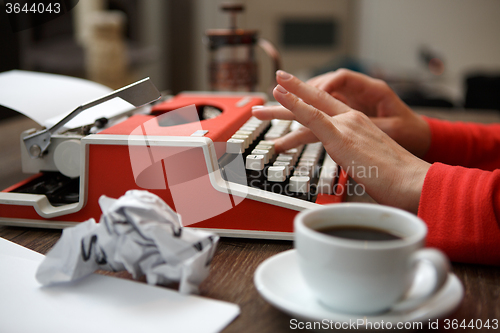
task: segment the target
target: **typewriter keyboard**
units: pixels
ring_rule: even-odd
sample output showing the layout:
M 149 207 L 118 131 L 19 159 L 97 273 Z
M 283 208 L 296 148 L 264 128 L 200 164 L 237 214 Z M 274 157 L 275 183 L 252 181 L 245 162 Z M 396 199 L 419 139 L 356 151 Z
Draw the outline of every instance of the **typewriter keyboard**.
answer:
M 295 124 L 291 121 L 282 120 L 264 121 L 252 117 L 226 142 L 226 153 L 219 161 L 223 176 L 227 179 L 224 173 L 224 165 L 234 158 L 235 154 L 243 154 L 246 172 L 246 179 L 240 179 L 239 183 L 264 190 L 315 202 L 318 193 L 333 194 L 340 169 L 325 151 L 321 143 L 308 144 L 288 150 L 279 154 L 276 153 L 273 140 L 287 134 Z

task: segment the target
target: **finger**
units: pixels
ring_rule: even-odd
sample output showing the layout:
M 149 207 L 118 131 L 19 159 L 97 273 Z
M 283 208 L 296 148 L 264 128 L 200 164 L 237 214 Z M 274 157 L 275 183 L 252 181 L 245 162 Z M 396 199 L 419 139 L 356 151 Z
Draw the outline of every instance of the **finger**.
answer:
M 321 77 L 315 82 L 315 86 L 320 89 L 329 92 L 338 91 L 336 92 L 351 93 L 360 93 L 361 91 L 365 91 L 367 86 L 374 84 L 376 80 L 370 77 L 360 73 L 345 69 L 340 69 L 333 72 L 328 73 Z
M 332 91 L 331 96 L 345 104 L 351 107 L 352 107 L 349 103 L 348 99 L 344 95 L 337 92 L 333 92 Z
M 333 141 L 332 138 L 338 135 L 338 131 L 331 121 L 331 118 L 323 112 L 312 106 L 307 104 L 285 89 L 281 86 L 277 85 L 273 92 L 273 94 L 277 101 L 294 114 L 300 123 L 310 129 L 315 136 L 326 146 L 325 143 L 329 143 Z
M 318 138 L 313 134 L 311 130 L 305 127 L 301 127 L 293 131 L 278 139 L 274 140 L 275 144 L 275 148 L 278 153 L 285 151 L 289 149 L 297 147 L 301 145 L 316 142 L 318 141 Z
M 327 114 L 332 116 L 349 111 L 350 109 L 348 106 L 337 100 L 326 92 L 305 83 L 292 75 L 281 70 L 277 71 L 277 80 L 280 85 L 288 91 L 300 98 L 308 104 L 312 105 L 316 108 L 323 111 Z
M 335 75 L 339 75 L 335 72 L 328 72 L 330 73 L 323 74 L 309 79 L 306 83 L 315 87 L 321 90 L 323 90 L 330 94 L 331 96 L 352 108 L 356 109 L 356 105 L 350 105 L 349 99 L 343 93 L 339 91 L 335 91 L 334 89 L 328 89 L 328 85 L 330 81 L 334 80 Z
M 345 69 L 340 69 L 338 70 L 319 75 L 308 80 L 306 83 L 311 85 L 322 90 L 324 90 L 330 93 L 339 88 L 345 85 L 345 83 L 349 82 L 349 78 L 351 78 L 352 71 Z
M 375 79 L 363 74 L 345 69 L 341 69 L 324 74 L 310 80 L 311 84 L 321 90 L 325 91 L 349 106 L 370 115 L 377 115 L 376 104 L 388 97 L 392 97 L 391 89 L 381 80 Z
M 323 82 L 328 79 L 332 72 L 327 73 L 323 74 L 322 74 L 309 79 L 309 80 L 306 81 L 306 83 L 316 87 Z
M 252 114 L 259 119 L 264 120 L 280 119 L 285 120 L 295 120 L 295 115 L 291 112 L 282 106 L 254 106 L 252 109 Z
M 344 69 L 340 69 L 336 71 L 329 73 L 315 81 L 314 86 L 336 97 L 343 96 L 340 100 L 351 107 L 358 110 L 362 111 L 366 114 L 373 115 L 377 114 L 375 107 L 380 101 L 393 96 L 392 90 L 388 87 L 386 83 L 380 80 L 372 78 L 363 74 Z

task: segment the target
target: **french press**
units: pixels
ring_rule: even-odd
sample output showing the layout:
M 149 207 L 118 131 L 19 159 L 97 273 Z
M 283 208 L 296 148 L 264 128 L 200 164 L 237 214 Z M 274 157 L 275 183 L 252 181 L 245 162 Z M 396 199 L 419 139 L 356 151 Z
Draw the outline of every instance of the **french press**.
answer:
M 225 3 L 220 6 L 223 11 L 230 13 L 231 23 L 229 29 L 211 29 L 206 32 L 210 54 L 209 67 L 209 77 L 211 89 L 215 91 L 255 91 L 258 83 L 258 66 L 255 56 L 255 45 L 260 46 L 272 59 L 275 71 L 272 73 L 274 83 L 274 73 L 280 66 L 280 55 L 273 45 L 268 41 L 258 37 L 258 30 L 252 30 L 238 29 L 236 23 L 236 18 L 237 14 L 243 11 L 245 7 L 241 4 Z

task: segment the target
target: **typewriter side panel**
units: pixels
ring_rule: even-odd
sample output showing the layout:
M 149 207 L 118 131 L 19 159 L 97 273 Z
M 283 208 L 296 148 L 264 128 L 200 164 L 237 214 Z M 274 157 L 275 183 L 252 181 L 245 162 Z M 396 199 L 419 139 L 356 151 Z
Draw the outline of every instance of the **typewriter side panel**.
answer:
M 1 222 L 10 221 L 9 225 L 37 226 L 59 228 L 92 218 L 98 220 L 101 214 L 98 202 L 99 196 L 104 195 L 115 198 L 120 196 L 130 189 L 147 190 L 159 196 L 181 214 L 184 226 L 214 230 L 226 236 L 290 239 L 293 231 L 293 218 L 300 208 L 291 209 L 277 205 L 255 191 L 245 192 L 245 187 L 240 185 L 240 190 L 224 186 L 224 182 L 214 187 L 214 182 L 222 182 L 216 162 L 216 154 L 208 139 L 198 138 L 153 138 L 151 146 L 142 145 L 140 137 L 130 141 L 129 137 L 96 135 L 83 139 L 86 154 L 85 179 L 86 205 L 78 212 L 48 219 L 44 219 L 31 207 L 15 205 L 1 205 Z M 149 150 L 149 166 L 134 173 L 134 163 L 130 163 L 136 148 Z
M 83 208 L 76 212 L 48 218 L 43 218 L 31 203 L 18 200 L 4 201 L 0 206 L 0 223 L 5 224 L 59 228 L 92 218 L 98 220 L 101 214 L 97 199 L 102 195 L 117 198 L 121 196 L 128 190 L 136 189 L 141 190 L 145 189 L 159 196 L 175 209 L 175 202 L 182 206 L 186 206 L 186 200 L 197 209 L 185 210 L 185 219 L 188 223 L 200 211 L 208 212 L 218 203 L 228 210 L 227 203 L 231 203 L 227 194 L 215 190 L 210 182 L 203 150 L 199 145 L 203 145 L 203 138 L 174 138 L 168 137 L 155 140 L 154 146 L 147 146 L 141 138 L 132 139 L 128 136 L 92 135 L 83 139 L 86 161 L 82 178 L 81 189 Z M 4 197 L 18 198 L 23 194 L 3 192 Z M 37 195 L 46 200 L 43 195 Z M 175 199 L 171 192 L 175 193 Z
M 282 204 L 265 197 L 272 195 L 242 186 L 228 183 L 223 180 L 218 169 L 217 156 L 213 143 L 209 139 L 199 138 L 168 138 L 152 137 L 147 147 L 141 144 L 141 138 L 137 138 L 134 142 L 128 141 L 128 145 L 90 145 L 89 161 L 97 161 L 119 151 L 120 158 L 115 158 L 106 165 L 106 172 L 100 172 L 96 175 L 89 177 L 89 187 L 96 189 L 107 183 L 107 188 L 99 191 L 89 191 L 88 202 L 96 201 L 102 193 L 116 198 L 129 189 L 145 189 L 159 196 L 177 212 L 182 215 L 182 224 L 188 227 L 210 229 L 227 236 L 290 239 L 293 228 L 293 218 L 302 208 L 303 203 L 297 199 L 294 208 L 283 207 L 278 204 L 287 205 L 285 197 Z M 139 166 L 139 172 L 134 174 L 134 163 L 126 160 L 135 156 L 150 158 L 149 167 Z M 102 166 L 90 164 L 89 168 L 90 174 L 94 168 L 102 170 Z M 149 149 L 149 157 L 137 151 Z M 131 168 L 121 168 L 128 163 Z M 108 180 L 120 178 L 112 183 Z M 123 170 L 118 175 L 116 170 Z

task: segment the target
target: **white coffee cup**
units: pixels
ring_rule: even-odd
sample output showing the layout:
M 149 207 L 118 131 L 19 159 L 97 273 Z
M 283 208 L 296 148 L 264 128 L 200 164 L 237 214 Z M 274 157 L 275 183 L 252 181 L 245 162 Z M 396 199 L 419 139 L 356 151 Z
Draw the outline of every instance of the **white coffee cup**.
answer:
M 343 203 L 322 206 L 318 208 L 302 211 L 295 217 L 294 224 L 295 245 L 298 256 L 299 266 L 307 284 L 320 303 L 335 311 L 354 314 L 372 314 L 384 312 L 404 302 L 405 295 L 413 283 L 418 262 L 427 260 L 436 270 L 434 287 L 429 289 L 428 294 L 421 297 L 422 300 L 437 292 L 446 281 L 450 267 L 447 257 L 440 251 L 435 249 L 423 248 L 427 231 L 425 223 L 415 215 L 399 209 L 381 205 L 361 203 Z M 336 226 L 349 226 L 373 228 L 385 231 L 400 237 L 399 239 L 378 241 L 372 240 L 355 240 L 329 235 L 316 230 Z

